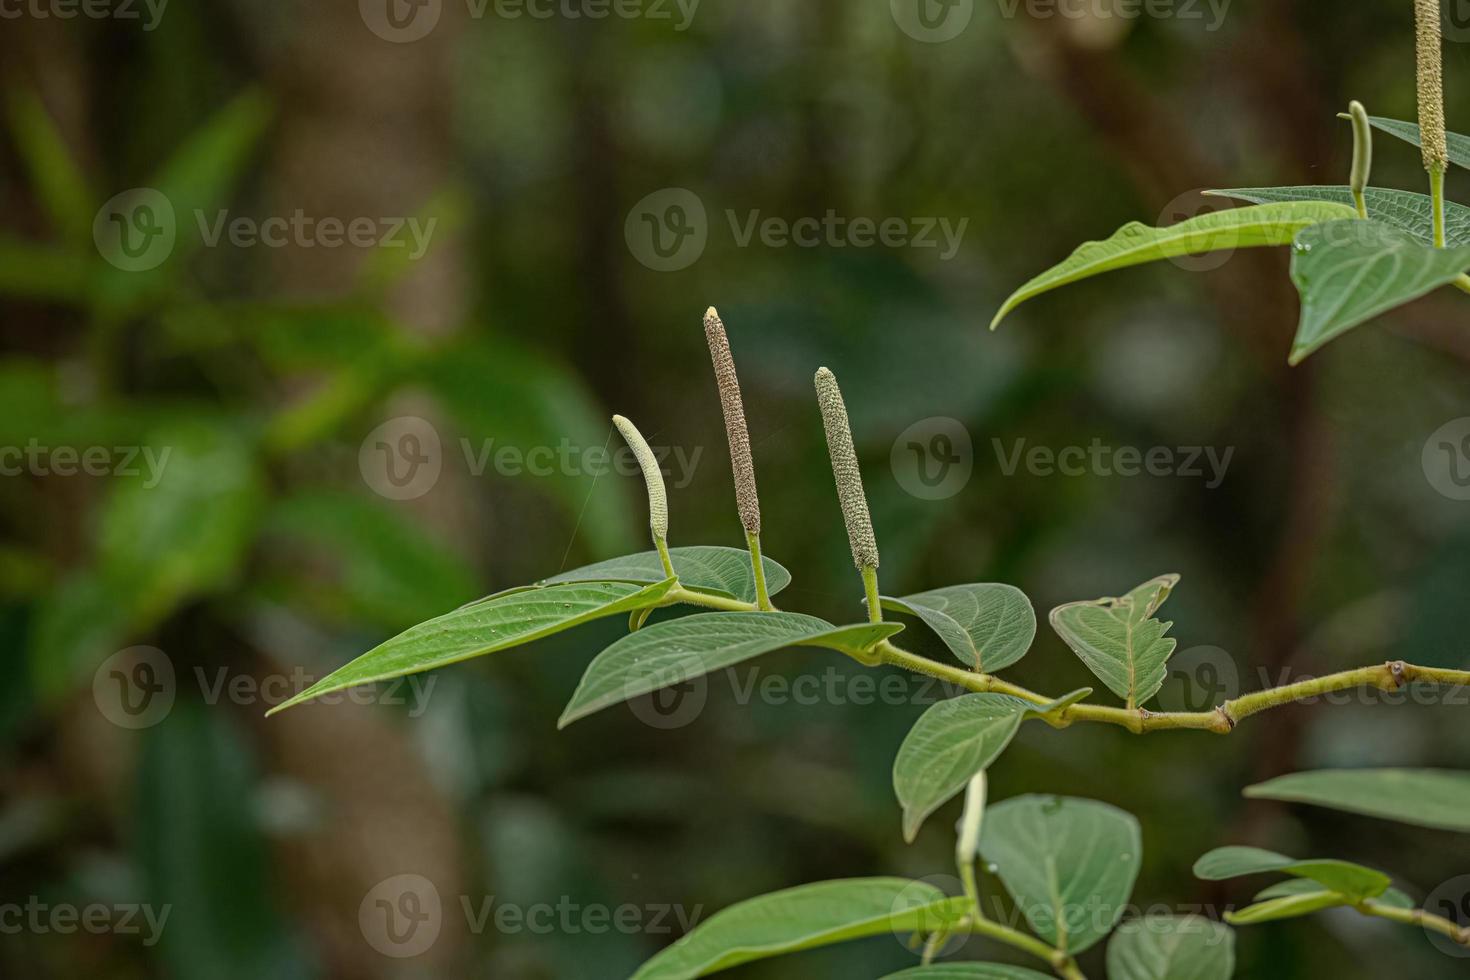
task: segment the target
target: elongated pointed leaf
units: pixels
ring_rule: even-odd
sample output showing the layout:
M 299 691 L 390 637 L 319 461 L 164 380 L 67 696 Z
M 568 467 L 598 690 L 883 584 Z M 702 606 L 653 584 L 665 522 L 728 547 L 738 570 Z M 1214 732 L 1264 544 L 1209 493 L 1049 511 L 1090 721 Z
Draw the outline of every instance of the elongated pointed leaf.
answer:
M 1290 774 L 1247 788 L 1244 796 L 1308 804 L 1425 827 L 1470 832 L 1470 773 L 1446 770 L 1420 769 L 1363 769 L 1359 770 L 1328 770 Z
M 875 878 L 830 881 L 800 886 L 746 901 L 721 911 L 643 965 L 632 980 L 690 980 L 752 961 L 889 932 L 927 932 L 963 917 L 963 901 L 949 900 L 936 888 L 923 882 L 894 878 Z
M 1338 335 L 1372 318 L 1448 284 L 1470 268 L 1470 245 L 1438 249 L 1424 244 L 1408 233 L 1382 221 L 1354 219 L 1323 224 L 1302 231 L 1294 242 L 1290 274 L 1302 298 L 1301 316 L 1290 359 L 1294 365 Z
M 682 587 L 750 602 L 756 602 L 756 592 L 750 555 L 747 551 L 726 547 L 691 546 L 670 549 L 671 562 Z M 600 562 L 556 575 L 539 584 L 547 585 L 583 581 L 621 581 L 650 583 L 664 580 L 664 573 L 657 551 L 649 551 Z M 762 558 L 770 596 L 775 595 L 791 582 L 790 572 L 770 558 Z
M 1152 228 L 1136 222 L 1125 225 L 1106 240 L 1083 243 L 1066 260 L 1030 280 L 1007 299 L 991 323 L 992 330 L 1020 303 L 1063 285 L 1104 272 L 1175 256 L 1254 246 L 1289 244 L 1299 230 L 1318 223 L 1357 215 L 1353 208 L 1324 202 L 1293 202 L 1240 208 L 1203 214 L 1164 228 Z
M 648 586 L 617 582 L 576 583 L 512 593 L 471 605 L 415 626 L 371 650 L 267 713 L 271 714 L 335 691 L 421 672 L 524 644 L 599 618 L 621 614 L 659 604 L 673 587 L 672 579 Z
M 1432 201 L 1428 195 L 1394 189 L 1369 187 L 1365 189 L 1365 203 L 1371 219 L 1380 220 L 1406 231 L 1423 244 L 1432 246 Z M 1346 185 L 1305 185 L 1298 186 L 1247 188 L 1207 191 L 1208 195 L 1225 197 L 1255 203 L 1274 203 L 1288 201 L 1325 201 L 1352 206 L 1353 200 L 1350 188 Z M 1445 201 L 1445 227 L 1447 245 L 1470 245 L 1470 208 L 1451 201 Z
M 1050 621 L 1053 629 L 1099 678 L 1131 707 L 1140 707 L 1158 692 L 1166 676 L 1166 665 L 1176 646 L 1176 640 L 1165 635 L 1172 624 L 1152 618 L 1179 580 L 1179 575 L 1170 574 L 1158 577 L 1136 588 L 1124 596 L 1068 603 L 1051 610 Z
M 1009 799 L 986 810 L 979 847 L 985 859 L 997 866 L 997 873 L 1034 931 L 1045 941 L 1070 954 L 1081 953 L 1108 935 L 1125 909 L 1141 864 L 1142 850 L 1139 822 L 1126 812 L 1100 802 L 1081 799 L 1030 795 Z
M 1331 890 L 1317 882 L 1303 878 L 1292 878 L 1267 887 L 1256 894 L 1253 901 L 1258 903 L 1273 899 L 1294 895 L 1319 894 Z M 1372 899 L 1372 903 L 1392 908 L 1409 909 L 1414 908 L 1414 903 L 1408 895 L 1398 889 L 1390 887 L 1381 894 Z
M 903 832 L 906 841 L 912 842 L 925 819 L 964 788 L 979 771 L 986 768 L 1003 752 L 1027 716 L 1041 715 L 1085 698 L 1092 690 L 1083 689 L 1049 705 L 1039 706 L 1015 697 L 990 693 L 973 693 L 942 701 L 930 707 L 918 720 L 903 741 L 895 761 L 893 775 L 895 793 L 903 809 Z
M 1107 980 L 1231 980 L 1235 961 L 1234 933 L 1228 926 L 1197 916 L 1150 915 L 1121 925 L 1110 940 L 1107 952 Z
M 888 975 L 884 980 L 1052 980 L 1052 976 L 1012 965 L 979 963 L 938 964 L 916 967 Z
M 656 624 L 619 639 L 593 659 L 557 724 L 561 728 L 611 705 L 718 670 L 790 646 L 822 646 L 850 653 L 866 653 L 878 642 L 903 630 L 902 624 L 885 623 L 838 627 L 815 617 L 787 612 L 714 612 Z
M 1222 880 L 1260 873 L 1277 872 L 1313 881 L 1332 891 L 1341 893 L 1355 899 L 1371 898 L 1382 894 L 1390 885 L 1390 878 L 1381 872 L 1345 861 L 1327 859 L 1299 860 L 1273 852 L 1253 847 L 1229 846 L 1213 850 L 1200 858 L 1193 867 L 1196 876 L 1206 880 Z
M 1323 891 L 1282 897 L 1251 905 L 1241 910 L 1225 913 L 1225 920 L 1234 925 L 1252 925 L 1304 916 L 1329 908 L 1353 904 L 1348 897 L 1329 891 Z
M 933 629 L 961 662 L 983 672 L 994 673 L 1018 661 L 1029 649 L 1035 637 L 1036 621 L 1034 609 L 1025 594 L 1013 586 L 995 582 L 950 586 L 900 598 L 882 598 L 883 608 L 917 616 Z
M 1369 116 L 1369 122 L 1374 128 L 1394 136 L 1417 147 L 1421 146 L 1420 128 L 1416 123 L 1381 117 Z M 1448 154 L 1451 163 L 1463 168 L 1470 168 L 1470 137 L 1455 133 L 1447 133 Z

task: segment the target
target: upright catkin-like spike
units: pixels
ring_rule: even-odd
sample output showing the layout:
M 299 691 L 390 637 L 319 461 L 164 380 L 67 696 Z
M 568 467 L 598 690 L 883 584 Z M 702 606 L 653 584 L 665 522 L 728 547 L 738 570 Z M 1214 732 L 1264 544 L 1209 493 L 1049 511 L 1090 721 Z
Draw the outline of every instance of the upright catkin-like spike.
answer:
M 742 526 L 749 535 L 759 535 L 761 528 L 760 510 L 751 447 L 739 384 L 725 328 L 715 308 L 711 306 L 704 315 L 704 328 L 711 355 L 727 432 L 738 513 Z
M 633 452 L 642 472 L 647 491 L 651 530 L 656 543 L 666 541 L 669 529 L 669 517 L 666 492 L 660 467 L 651 448 L 631 421 L 620 415 L 614 415 L 613 421 L 618 430 Z
M 1353 129 L 1353 149 L 1352 168 L 1350 174 L 1350 187 L 1355 205 L 1361 218 L 1368 218 L 1365 196 L 1365 191 L 1369 183 L 1372 164 L 1372 130 L 1365 107 L 1358 100 L 1352 100 L 1349 106 L 1349 115 Z
M 982 769 L 970 781 L 967 788 L 963 813 L 957 829 L 956 862 L 966 895 L 975 907 L 979 909 L 979 898 L 974 869 L 987 795 L 987 780 L 986 771 Z
M 1415 0 L 1417 76 L 1417 93 L 1421 148 L 1424 166 L 1430 177 L 1432 208 L 1432 233 L 1435 247 L 1445 247 L 1444 192 L 1444 178 L 1449 163 L 1445 121 L 1442 74 L 1442 36 L 1440 0 Z
M 850 543 L 853 560 L 859 570 L 879 568 L 879 555 L 844 401 L 835 376 L 824 366 L 815 375 L 815 385 L 823 421 L 839 499 Z

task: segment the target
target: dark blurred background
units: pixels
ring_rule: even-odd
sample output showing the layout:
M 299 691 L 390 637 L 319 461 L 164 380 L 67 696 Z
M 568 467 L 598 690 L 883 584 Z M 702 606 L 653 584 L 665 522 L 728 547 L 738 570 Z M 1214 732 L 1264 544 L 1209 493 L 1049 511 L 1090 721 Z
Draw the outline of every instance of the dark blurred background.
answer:
M 831 366 L 848 396 L 892 596 L 959 581 L 1011 581 L 1042 611 L 1177 570 L 1184 580 L 1165 610 L 1181 646 L 1162 706 L 1192 710 L 1264 684 L 1392 658 L 1464 667 L 1470 523 L 1462 460 L 1435 449 L 1470 422 L 1470 334 L 1454 295 L 1434 295 L 1338 342 L 1295 370 L 1284 364 L 1297 311 L 1283 250 L 1244 252 L 1116 273 L 1032 301 L 992 335 L 988 319 L 1015 285 L 1128 220 L 1166 224 L 1209 207 L 1203 187 L 1345 182 L 1350 140 L 1336 113 L 1357 96 L 1376 114 L 1413 118 L 1412 21 L 1408 0 L 1179 2 L 1126 18 L 1111 7 L 980 0 L 924 9 L 902 1 L 550 3 L 401 2 L 24 3 L 4 12 L 0 364 L 0 630 L 11 652 L 0 716 L 0 974 L 31 978 L 622 977 L 697 918 L 764 891 L 827 878 L 895 874 L 952 882 L 952 804 L 905 846 L 889 774 L 902 735 L 940 690 L 896 680 L 873 702 L 861 669 L 822 651 L 786 651 L 712 682 L 693 700 L 620 706 L 557 733 L 555 721 L 588 660 L 623 629 L 611 620 L 345 702 L 262 717 L 272 704 L 400 630 L 491 591 L 648 546 L 640 481 L 595 467 L 619 411 L 669 454 L 674 544 L 740 544 L 721 420 L 699 318 L 712 302 L 726 318 L 750 413 L 769 554 L 796 575 L 780 604 L 842 622 L 861 614 L 810 383 L 816 366 Z M 1147 850 L 1136 902 L 1219 914 L 1265 882 L 1198 883 L 1189 866 L 1210 847 L 1233 842 L 1383 866 L 1418 901 L 1470 869 L 1470 843 L 1453 835 L 1239 798 L 1242 786 L 1293 769 L 1357 765 L 1464 766 L 1470 704 L 1370 705 L 1360 696 L 1258 716 L 1229 737 L 1029 726 L 992 773 L 992 798 L 1049 791 L 1107 800 L 1139 815 Z M 1343 913 L 1241 931 L 1241 977 L 1463 976 L 1420 932 Z M 738 977 L 876 976 L 914 961 L 896 940 L 881 938 L 732 971 Z M 1087 672 L 1047 628 L 1008 677 L 1056 693 L 1089 683 Z M 1470 126 L 1470 34 L 1451 25 L 1446 50 L 1451 129 Z M 1379 138 L 1375 184 L 1422 189 L 1417 151 Z M 385 906 L 413 922 L 440 911 L 410 948 L 368 924 Z M 1078 475 L 1012 456 L 1100 446 Z M 1166 474 L 1119 475 L 1109 459 L 1167 448 Z M 1014 960 L 1014 953 L 973 939 L 957 956 Z M 943 660 L 946 652 L 915 625 L 904 642 Z

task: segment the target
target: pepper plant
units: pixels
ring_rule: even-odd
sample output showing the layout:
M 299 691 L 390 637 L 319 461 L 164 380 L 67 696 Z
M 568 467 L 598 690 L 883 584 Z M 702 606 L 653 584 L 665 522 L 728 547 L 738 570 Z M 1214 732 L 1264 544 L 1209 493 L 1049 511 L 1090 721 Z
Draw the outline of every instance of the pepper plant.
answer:
M 1166 573 L 1116 595 L 1067 603 L 1050 611 L 1049 625 L 1117 701 L 1086 688 L 1062 694 L 1041 693 L 1002 677 L 1027 655 L 1038 628 L 1031 601 L 1017 588 L 999 583 L 959 583 L 895 598 L 881 592 L 879 554 L 842 393 L 831 371 L 817 370 L 815 383 L 840 505 L 867 612 L 863 622 L 837 623 L 777 608 L 773 600 L 791 581 L 789 571 L 762 553 L 760 512 L 750 440 L 726 328 L 713 308 L 703 318 L 726 424 L 744 547 L 670 546 L 670 508 L 657 462 L 634 423 L 618 415 L 613 422 L 638 458 L 647 492 L 653 550 L 613 559 L 495 594 L 418 625 L 378 646 L 278 707 L 277 711 L 350 687 L 388 680 L 519 646 L 596 619 L 627 615 L 629 632 L 593 658 L 559 720 L 563 728 L 616 704 L 792 646 L 823 647 L 870 667 L 896 668 L 941 679 L 967 692 L 929 707 L 898 747 L 892 778 L 907 841 L 942 807 L 963 795 L 955 855 L 963 894 L 949 896 L 927 882 L 885 877 L 822 881 L 759 897 L 722 911 L 643 965 L 634 980 L 686 980 L 768 957 L 885 933 L 912 935 L 919 964 L 895 977 L 1034 980 L 1043 973 L 1006 964 L 934 964 L 950 937 L 979 934 L 1034 957 L 1038 966 L 1068 980 L 1084 978 L 1076 957 L 1109 938 L 1105 961 L 1111 980 L 1225 980 L 1234 972 L 1234 934 L 1229 925 L 1194 916 L 1147 916 L 1122 924 L 1144 856 L 1139 824 L 1133 816 L 1099 801 L 1052 796 L 1024 796 L 988 804 L 986 774 L 1024 724 L 1035 720 L 1059 729 L 1102 723 L 1137 733 L 1192 731 L 1225 735 L 1258 712 L 1336 691 L 1470 684 L 1470 672 L 1391 661 L 1250 693 L 1198 712 L 1151 711 L 1177 643 L 1159 612 L 1180 580 Z M 1129 224 L 1105 242 L 1090 243 L 1007 299 L 995 322 L 1025 299 L 1079 278 L 1153 259 L 1243 245 L 1292 244 L 1292 274 L 1304 300 L 1293 360 L 1378 313 L 1445 284 L 1470 291 L 1470 209 L 1444 202 L 1443 177 L 1449 163 L 1470 167 L 1470 139 L 1445 133 L 1439 82 L 1438 5 L 1418 0 L 1420 126 L 1370 117 L 1358 102 L 1349 107 L 1356 141 L 1351 182 L 1345 187 L 1255 188 L 1219 192 L 1256 203 L 1156 230 Z M 1246 926 L 1335 907 L 1423 928 L 1470 949 L 1470 928 L 1414 904 L 1383 872 L 1331 859 L 1303 859 L 1232 845 L 1201 857 L 1195 873 L 1212 881 L 1273 872 L 1288 877 L 1226 920 Z M 1470 773 L 1383 771 L 1301 774 L 1247 790 L 1248 795 L 1304 802 L 1470 833 Z M 1422 145 L 1431 195 L 1368 187 L 1373 127 Z M 1010 893 L 1029 931 L 985 915 L 977 867 L 981 859 Z M 958 664 L 917 655 L 894 641 L 915 623 L 935 633 Z M 652 612 L 675 606 L 694 614 L 647 624 Z

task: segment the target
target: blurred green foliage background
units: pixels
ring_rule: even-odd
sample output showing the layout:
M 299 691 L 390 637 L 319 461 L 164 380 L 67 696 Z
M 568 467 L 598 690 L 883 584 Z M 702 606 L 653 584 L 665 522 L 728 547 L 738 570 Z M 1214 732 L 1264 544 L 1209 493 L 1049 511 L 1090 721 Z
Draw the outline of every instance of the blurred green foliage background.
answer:
M 901 736 L 938 691 L 906 680 L 897 704 L 854 704 L 851 666 L 819 651 L 787 651 L 711 686 L 698 718 L 666 731 L 623 706 L 557 733 L 554 722 L 586 662 L 622 629 L 609 622 L 437 673 L 424 701 L 312 705 L 265 721 L 272 686 L 320 676 L 395 632 L 483 594 L 647 545 L 639 481 L 560 464 L 537 476 L 495 462 L 494 450 L 611 446 L 613 411 L 693 463 L 672 475 L 673 544 L 739 544 L 721 419 L 699 320 L 711 302 L 723 312 L 740 367 L 761 484 L 767 552 L 796 575 L 781 604 L 842 622 L 860 611 L 810 383 L 822 363 L 842 379 L 864 463 L 890 595 L 968 580 L 1016 583 L 1038 607 L 1118 592 L 1165 570 L 1184 574 L 1168 610 L 1184 658 L 1241 689 L 1391 658 L 1464 667 L 1470 505 L 1439 492 L 1420 458 L 1431 432 L 1470 411 L 1464 306 L 1434 295 L 1286 369 L 1296 307 L 1281 251 L 1117 273 L 1032 302 L 993 335 L 983 327 L 1011 287 L 1127 220 L 1169 223 L 1202 207 L 1202 187 L 1345 182 L 1350 139 L 1334 113 L 1357 96 L 1376 114 L 1413 118 L 1411 11 L 1407 0 L 1176 5 L 1172 16 L 1044 16 L 1047 6 L 976 0 L 967 27 L 943 44 L 917 41 L 883 0 L 711 0 L 660 16 L 534 18 L 445 0 L 428 35 L 403 44 L 374 32 L 373 3 L 211 2 L 66 19 L 38 0 L 0 30 L 6 113 L 0 153 L 0 446 L 34 450 L 0 480 L 0 630 L 12 655 L 0 698 L 0 904 L 169 906 L 162 934 L 23 928 L 0 933 L 0 974 L 31 978 L 620 977 L 678 933 L 674 913 L 657 929 L 474 929 L 462 906 L 674 907 L 701 916 L 760 892 L 826 878 L 898 873 L 950 883 L 953 805 L 904 846 L 888 774 Z M 1230 737 L 1028 727 L 991 775 L 994 796 L 1053 791 L 1111 801 L 1139 815 L 1147 854 L 1135 901 L 1219 912 L 1255 890 L 1194 881 L 1189 865 L 1210 847 L 1233 842 L 1383 866 L 1417 899 L 1470 868 L 1470 843 L 1455 836 L 1239 798 L 1241 786 L 1293 769 L 1374 764 L 1464 767 L 1470 704 L 1365 705 L 1359 700 L 1256 717 Z M 1462 976 L 1419 933 L 1343 913 L 1242 932 L 1241 977 Z M 918 247 L 741 244 L 730 222 L 828 214 L 968 222 L 956 256 Z M 1091 445 L 1205 447 L 1233 453 L 1225 479 L 1004 471 L 1002 451 Z M 428 249 L 208 241 L 219 213 L 253 222 L 300 212 L 317 220 L 394 219 L 432 228 Z M 445 902 L 441 935 L 419 958 L 384 957 L 363 934 L 359 908 L 376 884 L 401 873 L 429 878 Z M 707 210 L 707 246 L 686 269 L 651 270 L 633 245 L 638 202 L 672 186 L 691 189 Z M 958 493 L 935 501 L 909 492 L 900 433 L 934 417 L 958 419 L 973 439 L 974 472 Z M 159 264 L 134 271 L 107 244 L 106 201 L 140 186 L 161 193 L 175 212 L 176 240 Z M 886 938 L 744 968 L 730 977 L 876 976 L 913 958 Z M 412 499 L 391 499 L 378 450 L 416 417 L 438 438 L 437 481 Z M 172 707 L 136 729 L 117 722 L 114 670 L 129 675 L 157 650 L 172 671 Z M 1087 684 L 1087 672 L 1043 625 L 1035 650 L 1008 675 L 1049 692 Z M 1451 29 L 1446 50 L 1451 129 L 1470 128 L 1470 34 Z M 1417 153 L 1380 139 L 1375 184 L 1420 189 Z M 813 677 L 838 694 L 804 701 L 760 692 L 767 677 Z M 67 473 L 66 454 L 96 447 L 102 474 Z M 958 957 L 1014 958 L 973 939 Z M 1464 175 L 1451 174 L 1450 197 L 1470 201 Z M 915 627 L 906 642 L 945 658 Z

